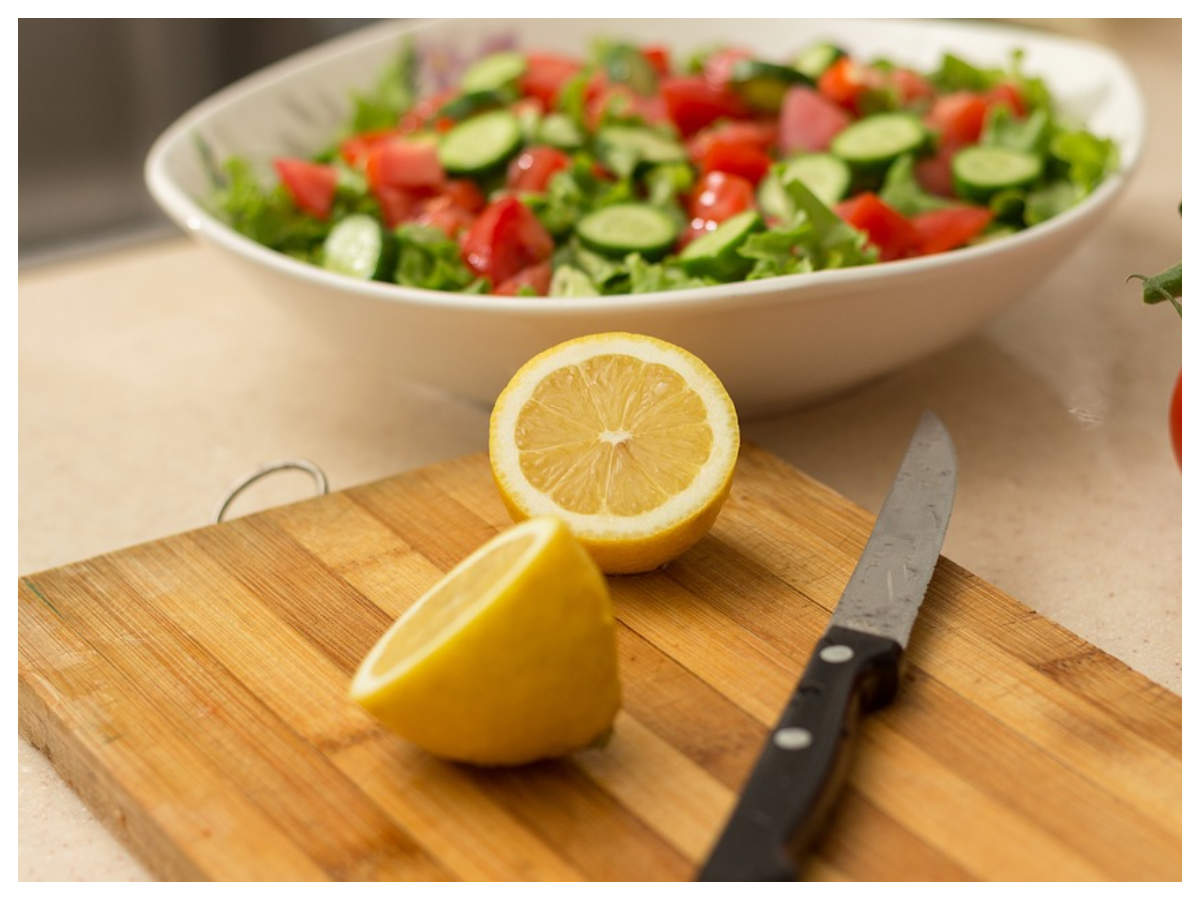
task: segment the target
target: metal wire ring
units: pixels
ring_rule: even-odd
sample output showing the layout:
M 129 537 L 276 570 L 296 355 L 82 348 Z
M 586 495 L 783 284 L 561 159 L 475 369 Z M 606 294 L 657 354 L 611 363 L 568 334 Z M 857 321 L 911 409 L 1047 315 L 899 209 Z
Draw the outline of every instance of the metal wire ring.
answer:
M 215 519 L 215 523 L 221 523 L 234 500 L 247 488 L 268 475 L 284 470 L 297 470 L 307 472 L 313 479 L 319 496 L 329 493 L 328 478 L 318 465 L 306 459 L 294 459 L 267 463 L 235 483 L 219 507 Z

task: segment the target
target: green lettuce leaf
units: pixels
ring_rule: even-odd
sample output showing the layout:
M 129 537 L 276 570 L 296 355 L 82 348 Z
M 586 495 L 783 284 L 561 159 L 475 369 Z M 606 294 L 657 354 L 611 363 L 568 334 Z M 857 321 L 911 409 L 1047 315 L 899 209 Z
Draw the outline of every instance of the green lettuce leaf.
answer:
M 949 200 L 926 192 L 916 180 L 914 172 L 914 157 L 910 154 L 906 154 L 898 159 L 889 166 L 879 193 L 881 200 L 905 216 L 911 216 L 953 205 Z
M 675 261 L 668 260 L 661 263 L 650 263 L 638 254 L 632 253 L 625 258 L 624 264 L 629 276 L 628 293 L 643 293 L 709 286 L 718 283 L 713 279 L 689 276 Z
M 1065 179 L 1057 179 L 1029 191 L 1026 195 L 1023 215 L 1024 225 L 1032 226 L 1056 216 L 1070 208 L 1080 201 L 1084 195 L 1077 184 Z
M 221 169 L 223 182 L 214 193 L 212 202 L 216 213 L 241 234 L 268 247 L 306 261 L 319 263 L 322 245 L 331 227 L 331 221 L 322 221 L 297 209 L 283 185 L 267 188 L 260 184 L 247 160 L 240 157 L 230 157 Z
M 1023 119 L 1015 117 L 1008 106 L 1004 104 L 994 104 L 988 113 L 980 141 L 983 145 L 996 146 L 1017 151 L 1045 155 L 1049 144 L 1051 133 L 1051 124 L 1049 114 L 1045 109 L 1036 109 Z
M 461 260 L 459 245 L 438 229 L 418 224 L 404 224 L 395 229 L 397 259 L 395 271 L 395 280 L 397 284 L 442 291 L 463 291 L 476 280 L 474 274 Z
M 1112 139 L 1100 138 L 1085 130 L 1059 132 L 1049 141 L 1049 154 L 1065 171 L 1066 177 L 1082 191 L 1084 195 L 1091 192 L 1106 176 L 1116 169 L 1119 161 L 1119 150 Z
M 416 101 L 419 58 L 413 42 L 410 37 L 402 45 L 396 56 L 382 72 L 374 88 L 368 93 L 355 95 L 353 99 L 354 106 L 349 130 L 353 133 L 392 127 L 403 113 L 407 112 Z

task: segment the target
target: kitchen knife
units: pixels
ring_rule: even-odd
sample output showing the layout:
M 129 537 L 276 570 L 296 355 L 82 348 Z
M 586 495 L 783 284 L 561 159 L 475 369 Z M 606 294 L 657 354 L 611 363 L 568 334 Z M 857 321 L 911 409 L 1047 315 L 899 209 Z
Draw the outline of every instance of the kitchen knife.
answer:
M 699 875 L 702 881 L 745 881 L 794 880 L 796 867 L 830 812 L 848 768 L 850 746 L 861 714 L 891 703 L 898 686 L 901 657 L 937 562 L 951 511 L 956 486 L 956 455 L 950 436 L 937 416 L 927 410 L 922 416 L 863 553 L 796 688 L 771 733 L 730 818 Z

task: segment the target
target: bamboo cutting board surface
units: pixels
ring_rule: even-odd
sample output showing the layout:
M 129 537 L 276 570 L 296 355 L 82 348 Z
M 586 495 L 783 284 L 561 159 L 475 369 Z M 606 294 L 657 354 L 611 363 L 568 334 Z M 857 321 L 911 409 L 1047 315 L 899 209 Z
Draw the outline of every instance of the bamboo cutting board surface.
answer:
M 609 746 L 515 770 L 484 770 L 441 762 L 383 731 L 344 698 L 353 669 L 385 628 L 444 572 L 509 523 L 482 455 L 454 460 L 390 479 L 18 579 L 20 732 L 43 751 L 104 822 L 161 877 L 181 879 L 690 879 L 722 825 L 767 733 L 822 631 L 871 529 L 871 515 L 762 450 L 744 446 L 731 495 L 710 536 L 663 571 L 610 579 L 617 615 L 623 703 Z M 896 704 L 866 720 L 839 810 L 803 875 L 823 879 L 1177 879 L 1181 877 L 1181 699 L 955 565 L 941 560 L 907 654 L 908 666 Z

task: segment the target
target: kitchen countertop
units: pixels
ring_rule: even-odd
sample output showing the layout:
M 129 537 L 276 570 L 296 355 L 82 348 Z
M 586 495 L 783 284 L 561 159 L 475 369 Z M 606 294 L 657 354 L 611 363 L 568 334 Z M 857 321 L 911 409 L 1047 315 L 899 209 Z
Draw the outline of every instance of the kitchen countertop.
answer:
M 970 339 L 864 386 L 786 416 L 744 423 L 744 437 L 771 450 L 870 509 L 878 509 L 917 414 L 928 405 L 944 418 L 958 446 L 961 482 L 944 554 L 1175 692 L 1181 683 L 1181 490 L 1166 431 L 1167 404 L 1181 357 L 1180 322 L 1167 306 L 1146 308 L 1127 273 L 1152 273 L 1180 260 L 1181 234 L 1176 208 L 1181 196 L 1181 40 L 1179 22 L 1051 21 L 1040 24 L 1108 43 L 1130 63 L 1148 102 L 1149 139 L 1139 172 L 1102 226 L 1050 278 Z M 486 447 L 487 411 L 390 377 L 387 361 L 329 343 L 290 314 L 285 300 L 262 295 L 239 267 L 217 250 L 173 238 L 21 272 L 19 286 L 19 572 L 27 573 L 208 523 L 231 482 L 266 460 L 302 456 L 321 464 L 334 490 Z M 19 737 L 19 879 L 146 879 L 149 874 L 93 817 L 41 754 Z M 251 488 L 233 514 L 298 499 L 312 490 L 306 476 L 291 472 Z

